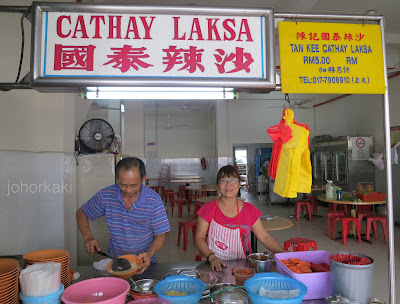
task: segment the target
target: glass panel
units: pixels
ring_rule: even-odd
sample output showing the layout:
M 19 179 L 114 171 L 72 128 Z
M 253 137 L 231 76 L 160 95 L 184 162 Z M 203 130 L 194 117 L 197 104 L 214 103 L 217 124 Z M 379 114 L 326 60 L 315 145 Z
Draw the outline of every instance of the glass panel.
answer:
M 334 173 L 333 166 L 334 160 L 332 152 L 325 152 L 324 155 L 325 179 L 328 180 L 334 180 Z
M 342 182 L 346 182 L 346 153 L 344 152 L 339 152 L 336 154 L 337 160 L 337 181 Z
M 323 166 L 321 156 L 322 158 L 322 154 L 319 152 L 320 153 L 315 153 L 313 159 L 313 176 L 315 181 L 317 182 L 321 182 L 323 179 Z

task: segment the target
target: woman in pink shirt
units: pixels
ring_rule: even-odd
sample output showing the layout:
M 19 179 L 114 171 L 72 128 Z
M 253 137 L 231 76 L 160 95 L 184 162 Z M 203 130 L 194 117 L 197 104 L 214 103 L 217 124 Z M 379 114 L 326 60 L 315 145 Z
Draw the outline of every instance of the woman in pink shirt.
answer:
M 240 176 L 237 169 L 232 164 L 221 168 L 217 175 L 217 181 L 220 197 L 218 200 L 207 203 L 198 211 L 198 221 L 195 238 L 196 244 L 201 253 L 207 258 L 213 270 L 222 271 L 222 268 L 227 266 L 224 260 L 243 259 L 247 258 L 247 254 L 252 253 L 251 244 L 251 230 L 260 242 L 271 251 L 275 253 L 280 252 L 284 252 L 284 250 L 264 228 L 259 217 L 263 214 L 254 205 L 238 200 L 236 196 L 240 187 Z

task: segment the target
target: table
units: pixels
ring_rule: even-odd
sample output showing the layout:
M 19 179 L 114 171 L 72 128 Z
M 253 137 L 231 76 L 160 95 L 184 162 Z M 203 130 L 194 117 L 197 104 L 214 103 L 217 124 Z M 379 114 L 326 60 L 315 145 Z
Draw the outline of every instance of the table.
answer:
M 291 227 L 294 225 L 292 221 L 288 219 L 281 217 L 277 216 L 277 218 L 273 220 L 260 219 L 263 225 L 265 230 L 269 231 L 286 229 Z M 253 250 L 253 252 L 257 253 L 257 239 L 253 232 L 251 232 L 251 246 Z
M 207 196 L 208 194 L 209 196 L 210 192 L 214 192 L 218 191 L 218 189 L 216 185 L 201 185 L 197 186 L 187 186 L 185 189 L 185 190 L 190 191 L 196 191 L 203 192 L 207 192 Z M 204 187 L 206 188 L 203 188 Z
M 135 275 L 131 278 L 135 280 L 147 278 L 162 280 L 166 274 L 172 271 L 187 269 L 196 269 L 200 272 L 212 273 L 217 277 L 220 282 L 229 283 L 236 283 L 231 271 L 235 267 L 248 267 L 248 263 L 246 259 L 239 260 L 232 260 L 224 261 L 227 263 L 227 267 L 220 272 L 212 271 L 209 262 L 202 262 L 169 263 L 152 263 L 149 267 L 142 275 Z M 104 277 L 111 276 L 105 271 L 99 271 L 90 266 L 76 266 L 70 268 L 73 270 L 80 273 L 80 278 L 71 282 L 73 284 L 83 280 L 90 279 L 96 277 Z M 308 304 L 326 304 L 325 299 L 319 299 L 315 300 L 306 300 L 301 303 Z M 201 299 L 199 303 L 210 303 L 209 298 Z M 276 267 L 274 262 L 271 270 L 276 273 Z M 129 297 L 126 302 L 130 302 L 133 299 Z M 251 303 L 250 299 L 248 303 Z
M 317 196 L 318 200 L 330 203 L 338 204 L 351 205 L 351 216 L 356 218 L 357 214 L 357 206 L 360 205 L 375 205 L 386 204 L 386 201 L 367 201 L 359 202 L 347 201 L 329 200 L 326 198 L 326 194 L 324 194 Z M 354 225 L 352 225 L 352 227 L 349 232 L 353 236 L 357 236 Z M 365 241 L 370 243 L 372 242 L 363 238 L 361 239 Z
M 191 178 L 187 179 L 172 179 L 168 182 L 171 183 L 175 183 L 186 184 L 184 185 L 188 186 L 192 183 L 200 183 L 204 182 L 203 178 Z
M 159 178 L 154 178 L 150 177 L 145 179 L 146 181 L 146 186 L 149 186 L 149 183 L 150 181 L 159 180 Z

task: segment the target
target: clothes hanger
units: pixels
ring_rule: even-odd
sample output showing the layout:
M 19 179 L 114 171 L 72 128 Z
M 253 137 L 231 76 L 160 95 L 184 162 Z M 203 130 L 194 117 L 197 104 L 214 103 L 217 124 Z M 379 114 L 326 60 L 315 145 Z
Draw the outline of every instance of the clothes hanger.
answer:
M 288 103 L 289 105 L 289 109 L 291 109 L 292 108 L 289 96 L 290 95 L 286 93 L 285 95 L 285 99 Z

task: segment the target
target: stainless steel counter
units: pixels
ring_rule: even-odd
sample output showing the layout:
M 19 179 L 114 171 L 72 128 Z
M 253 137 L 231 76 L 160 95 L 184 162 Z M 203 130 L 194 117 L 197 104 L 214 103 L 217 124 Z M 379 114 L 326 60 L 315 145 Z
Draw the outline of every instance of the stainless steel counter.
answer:
M 232 274 L 231 269 L 235 267 L 247 267 L 247 260 L 234 260 L 230 261 L 226 261 L 229 267 L 224 268 L 222 272 L 212 271 L 208 262 L 198 262 L 176 263 L 172 264 L 164 263 L 158 263 L 152 264 L 142 275 L 135 275 L 131 278 L 136 279 L 148 278 L 162 280 L 168 272 L 184 269 L 197 269 L 201 271 L 211 272 L 220 279 L 221 282 L 231 283 L 235 283 L 234 277 Z M 77 267 L 71 267 L 72 270 L 81 274 L 80 278 L 72 283 L 96 277 L 111 276 L 105 271 L 99 271 L 90 266 L 79 266 Z M 322 299 L 314 300 L 302 301 L 306 304 L 324 304 L 326 300 Z M 201 303 L 209 303 L 209 300 L 201 300 Z M 132 300 L 130 298 L 128 302 Z

